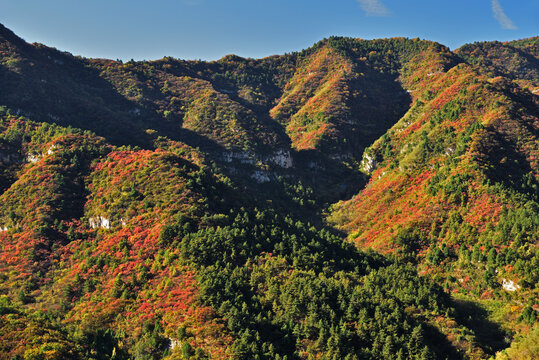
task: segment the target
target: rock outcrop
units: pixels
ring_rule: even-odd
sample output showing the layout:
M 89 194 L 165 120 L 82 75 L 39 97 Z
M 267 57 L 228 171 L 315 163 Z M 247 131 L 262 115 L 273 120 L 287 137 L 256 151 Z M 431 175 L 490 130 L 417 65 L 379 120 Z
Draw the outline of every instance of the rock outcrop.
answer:
M 111 225 L 110 220 L 102 216 L 98 216 L 100 217 L 90 217 L 89 220 L 89 224 L 92 229 L 99 228 L 110 229 Z

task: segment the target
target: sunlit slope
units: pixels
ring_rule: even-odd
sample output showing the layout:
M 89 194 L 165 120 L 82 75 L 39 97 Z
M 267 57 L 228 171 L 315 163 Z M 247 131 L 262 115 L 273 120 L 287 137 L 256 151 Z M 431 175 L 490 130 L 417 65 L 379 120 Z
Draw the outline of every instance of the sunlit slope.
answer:
M 492 297 L 492 290 L 500 296 L 501 284 L 508 278 L 518 280 L 521 298 L 533 297 L 538 279 L 537 267 L 538 255 L 536 247 L 539 232 L 538 207 L 539 148 L 537 136 L 539 128 L 538 98 L 504 77 L 488 77 L 483 68 L 463 63 L 444 71 L 442 66 L 436 71 L 436 54 L 426 53 L 418 56 L 407 69 L 403 81 L 411 91 L 414 100 L 411 108 L 397 124 L 365 151 L 361 168 L 371 174 L 370 183 L 352 199 L 332 205 L 329 221 L 348 233 L 348 238 L 361 246 L 411 255 L 435 272 L 441 272 L 456 292 Z M 452 266 L 453 272 L 446 272 L 440 262 Z M 467 276 L 473 278 L 470 285 L 461 280 Z M 527 306 L 519 306 L 522 312 Z

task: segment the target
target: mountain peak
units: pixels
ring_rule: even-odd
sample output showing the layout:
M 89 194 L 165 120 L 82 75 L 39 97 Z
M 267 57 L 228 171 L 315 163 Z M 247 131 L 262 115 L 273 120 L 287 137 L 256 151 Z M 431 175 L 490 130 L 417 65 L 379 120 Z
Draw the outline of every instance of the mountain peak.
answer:
M 22 44 L 20 43 L 25 43 L 25 42 L 22 38 L 18 37 L 15 33 L 6 27 L 1 23 L 0 24 L 0 38 L 2 38 L 8 41 L 8 42 L 17 43 Z

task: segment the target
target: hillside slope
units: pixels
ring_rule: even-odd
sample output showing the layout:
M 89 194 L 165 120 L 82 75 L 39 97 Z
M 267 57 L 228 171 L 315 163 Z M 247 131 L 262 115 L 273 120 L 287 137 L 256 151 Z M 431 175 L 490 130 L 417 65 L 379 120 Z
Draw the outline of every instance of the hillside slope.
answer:
M 231 55 L 214 62 L 186 61 L 170 58 L 136 63 L 81 58 L 38 44 L 28 44 L 0 24 L 0 359 L 416 359 L 484 359 L 509 346 L 508 338 L 520 331 L 528 344 L 536 333 L 538 265 L 538 156 L 537 39 L 468 45 L 454 52 L 435 42 L 399 38 L 368 41 L 332 36 L 301 52 L 261 59 L 246 59 Z
M 480 300 L 498 308 L 498 314 L 514 326 L 530 313 L 533 320 L 536 316 L 539 253 L 537 249 L 539 234 L 539 168 L 538 163 L 539 99 L 522 80 L 536 82 L 534 72 L 523 74 L 522 69 L 496 68 L 497 53 L 481 53 L 467 45 L 456 54 L 470 54 L 462 58 L 471 64 L 462 63 L 446 71 L 433 71 L 434 63 L 444 61 L 435 54 L 424 54 L 412 62 L 402 81 L 411 89 L 414 100 L 408 113 L 364 153 L 362 168 L 372 175 L 365 189 L 351 199 L 333 205 L 328 219 L 339 228 L 349 233 L 349 239 L 361 246 L 397 252 L 406 257 L 412 257 L 422 271 L 443 282 L 445 288 L 457 294 Z M 510 45 L 482 44 L 480 48 L 506 48 Z M 503 77 L 502 72 L 516 75 Z

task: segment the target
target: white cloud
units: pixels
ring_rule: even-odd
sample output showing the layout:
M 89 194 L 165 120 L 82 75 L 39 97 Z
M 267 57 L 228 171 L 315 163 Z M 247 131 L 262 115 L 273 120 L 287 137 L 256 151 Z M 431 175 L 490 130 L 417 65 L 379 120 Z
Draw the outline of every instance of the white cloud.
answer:
M 390 15 L 390 12 L 388 8 L 379 0 L 357 0 L 359 3 L 363 11 L 365 11 L 366 15 L 369 16 L 386 16 Z
M 516 25 L 513 22 L 505 13 L 499 1 L 500 0 L 492 0 L 492 9 L 494 17 L 499 23 L 502 28 L 506 29 L 510 29 L 512 30 L 517 29 Z

